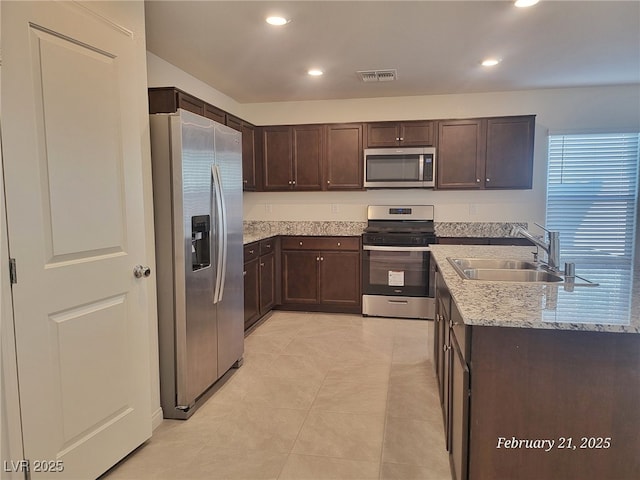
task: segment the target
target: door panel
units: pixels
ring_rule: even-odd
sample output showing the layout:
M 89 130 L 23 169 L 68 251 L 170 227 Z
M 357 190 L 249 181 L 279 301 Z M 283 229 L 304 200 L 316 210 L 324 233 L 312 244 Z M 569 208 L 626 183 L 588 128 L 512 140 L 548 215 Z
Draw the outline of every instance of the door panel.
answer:
M 124 251 L 123 224 L 122 153 L 118 147 L 121 143 L 117 120 L 118 116 L 117 79 L 116 59 L 105 52 L 98 52 L 89 46 L 45 32 L 34 26 L 30 30 L 32 41 L 31 56 L 39 61 L 34 64 L 33 77 L 37 81 L 39 110 L 43 113 L 37 120 L 44 135 L 40 170 L 47 185 L 44 209 L 44 223 L 51 228 L 46 234 L 51 238 L 50 257 L 53 262 Z M 67 89 L 73 93 L 73 100 L 58 92 Z M 69 141 L 69 132 L 83 132 Z M 76 73 L 72 76 L 68 75 L 69 70 Z M 96 99 L 96 90 L 102 93 Z
M 17 263 L 18 281 L 12 288 L 25 458 L 64 462 L 64 478 L 95 478 L 148 438 L 151 432 L 148 305 L 153 294 L 148 280 L 133 278 L 133 266 L 146 262 L 142 177 L 143 109 L 138 95 L 144 94 L 136 61 L 140 56 L 133 32 L 92 11 L 91 5 L 63 2 L 2 2 L 3 61 L 2 72 L 3 146 L 10 250 Z M 59 473 L 32 472 L 32 478 L 61 478 Z M 143 11 L 127 8 L 142 18 Z

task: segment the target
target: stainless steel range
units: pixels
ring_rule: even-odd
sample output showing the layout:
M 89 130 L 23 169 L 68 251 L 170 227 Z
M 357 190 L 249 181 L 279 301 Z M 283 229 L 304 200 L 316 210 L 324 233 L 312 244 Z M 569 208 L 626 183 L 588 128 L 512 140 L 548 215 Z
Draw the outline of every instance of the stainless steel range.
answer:
M 382 206 L 368 206 L 368 225 L 362 237 L 363 251 L 363 316 L 376 316 L 427 319 L 433 319 L 435 310 L 435 264 L 431 260 L 429 245 L 437 242 L 434 230 L 434 207 L 430 205 Z

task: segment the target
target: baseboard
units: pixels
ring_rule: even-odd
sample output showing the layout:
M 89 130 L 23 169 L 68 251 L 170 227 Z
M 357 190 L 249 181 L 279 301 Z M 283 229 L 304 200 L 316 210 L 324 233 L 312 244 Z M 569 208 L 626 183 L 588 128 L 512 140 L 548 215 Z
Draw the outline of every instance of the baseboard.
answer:
M 163 412 L 161 407 L 160 406 L 157 410 L 152 413 L 152 430 L 154 430 L 160 426 L 163 420 Z

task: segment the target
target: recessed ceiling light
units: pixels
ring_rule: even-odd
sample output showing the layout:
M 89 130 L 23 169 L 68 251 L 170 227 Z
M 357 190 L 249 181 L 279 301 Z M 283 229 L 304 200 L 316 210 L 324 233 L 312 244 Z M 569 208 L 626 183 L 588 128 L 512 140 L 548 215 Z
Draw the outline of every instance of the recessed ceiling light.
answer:
M 514 4 L 517 7 L 522 8 L 529 7 L 535 5 L 540 1 L 538 0 L 516 0 Z
M 492 58 L 488 58 L 481 62 L 482 66 L 489 67 L 494 66 L 500 63 L 500 59 Z
M 266 22 L 270 24 L 271 25 L 277 26 L 281 26 L 286 24 L 290 22 L 290 20 L 283 17 L 277 16 L 271 16 L 266 18 Z
M 319 76 L 323 75 L 324 72 L 322 70 L 318 69 L 311 69 L 309 70 L 308 71 L 308 75 L 313 76 Z

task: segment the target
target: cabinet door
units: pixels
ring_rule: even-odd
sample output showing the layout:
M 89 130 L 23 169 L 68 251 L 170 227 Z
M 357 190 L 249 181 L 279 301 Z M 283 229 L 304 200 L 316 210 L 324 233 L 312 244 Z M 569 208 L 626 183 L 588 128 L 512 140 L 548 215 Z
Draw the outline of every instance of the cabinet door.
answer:
M 255 140 L 255 130 L 254 126 L 243 122 L 241 127 L 242 137 L 242 155 L 243 177 L 243 190 L 251 191 L 256 190 L 256 165 Z
M 441 121 L 438 125 L 438 150 L 436 162 L 437 188 L 441 189 L 452 188 L 471 189 L 482 188 L 484 184 L 486 125 L 486 120 L 479 119 L 463 120 Z
M 436 303 L 436 318 L 434 324 L 434 364 L 438 381 L 440 401 L 444 406 L 445 396 L 445 391 L 448 387 L 448 380 L 445 376 L 445 359 L 447 350 L 449 343 L 449 337 L 448 316 L 439 298 Z
M 361 302 L 361 292 L 360 283 L 361 273 L 359 252 L 337 252 L 324 251 L 320 253 L 320 302 L 323 304 L 329 304 L 345 306 L 358 306 Z
M 257 258 L 244 264 L 244 320 L 245 330 L 249 327 L 260 317 L 259 304 L 259 260 Z
M 492 118 L 487 120 L 486 172 L 485 179 L 485 188 L 499 188 L 528 189 L 532 188 L 533 166 L 533 152 L 535 121 L 535 116 L 522 116 L 518 117 Z
M 177 95 L 178 101 L 178 107 L 183 109 L 200 115 L 204 115 L 204 102 L 195 97 L 179 91 Z
M 292 189 L 293 184 L 291 163 L 292 165 L 292 132 L 291 127 L 285 126 L 272 126 L 268 127 L 264 127 L 262 134 L 263 156 L 263 170 L 264 190 L 288 190 Z
M 400 137 L 399 124 L 396 122 L 381 122 L 377 123 L 370 123 L 366 124 L 367 132 L 367 148 L 384 147 L 391 147 L 399 145 Z
M 412 122 L 404 122 L 400 124 L 400 142 L 399 144 L 403 146 L 434 146 L 434 136 L 433 134 L 434 126 L 432 121 L 414 121 Z
M 231 115 L 227 114 L 225 118 L 225 125 L 230 127 L 238 131 L 242 132 L 242 124 L 243 124 L 242 120 L 238 118 Z
M 259 264 L 260 270 L 259 274 L 260 278 L 260 315 L 263 315 L 273 308 L 275 304 L 275 252 L 259 257 Z
M 469 369 L 455 340 L 452 343 L 451 357 L 450 418 L 450 450 L 452 470 L 453 476 L 455 480 L 466 480 L 468 476 L 468 453 L 469 431 L 469 414 L 470 394 Z
M 292 131 L 293 139 L 293 165 L 294 171 L 293 178 L 295 190 L 321 190 L 322 173 L 323 125 L 299 125 L 293 127 Z
M 312 251 L 295 251 L 291 250 L 282 252 L 282 297 L 283 303 L 305 304 L 319 304 L 319 253 Z
M 204 116 L 221 124 L 225 125 L 226 117 L 224 111 L 214 106 L 205 103 L 204 108 Z
M 326 136 L 324 188 L 328 190 L 361 190 L 363 183 L 363 167 L 362 124 L 329 124 L 327 128 Z

